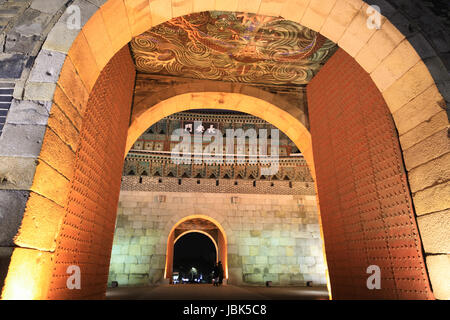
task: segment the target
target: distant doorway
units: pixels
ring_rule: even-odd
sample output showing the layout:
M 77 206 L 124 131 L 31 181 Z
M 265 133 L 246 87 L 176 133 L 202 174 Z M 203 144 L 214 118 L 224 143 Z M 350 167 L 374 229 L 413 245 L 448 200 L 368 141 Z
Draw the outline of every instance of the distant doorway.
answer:
M 181 283 L 211 283 L 212 279 L 212 272 L 215 264 L 218 260 L 218 248 L 216 242 L 212 236 L 203 231 L 194 231 L 184 232 L 175 239 L 174 244 L 172 283 L 176 284 Z
M 223 228 L 216 220 L 210 217 L 202 215 L 191 215 L 183 218 L 174 225 L 169 233 L 167 244 L 166 259 L 165 276 L 172 284 L 175 277 L 181 282 L 181 273 L 185 274 L 186 270 L 180 270 L 182 259 L 187 263 L 197 255 L 203 256 L 196 261 L 203 260 L 204 253 L 207 249 L 201 249 L 201 246 L 209 246 L 206 256 L 212 272 L 215 263 L 221 260 L 224 271 L 224 279 L 228 279 L 227 244 L 227 237 Z M 189 268 L 195 267 L 195 265 L 191 265 Z M 176 261 L 174 259 L 181 259 Z

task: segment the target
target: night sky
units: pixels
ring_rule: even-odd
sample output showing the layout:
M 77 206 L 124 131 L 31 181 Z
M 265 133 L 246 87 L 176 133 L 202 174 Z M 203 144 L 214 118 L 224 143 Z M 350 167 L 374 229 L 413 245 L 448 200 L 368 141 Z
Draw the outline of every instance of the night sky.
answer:
M 194 233 L 189 233 L 181 237 L 174 245 L 174 254 L 173 271 L 183 273 L 186 275 L 192 267 L 197 268 L 198 272 L 203 274 L 203 278 L 206 278 L 212 272 L 216 259 L 216 249 L 211 239 L 204 234 L 193 232 Z

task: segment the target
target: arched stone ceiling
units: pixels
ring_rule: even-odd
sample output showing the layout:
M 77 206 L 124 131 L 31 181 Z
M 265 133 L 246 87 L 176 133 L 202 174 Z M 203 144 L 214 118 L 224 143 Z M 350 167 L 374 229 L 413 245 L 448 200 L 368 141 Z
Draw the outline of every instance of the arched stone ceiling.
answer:
M 187 230 L 214 230 L 219 228 L 213 223 L 207 220 L 198 218 L 193 218 L 195 219 L 188 220 L 178 225 L 176 229 Z
M 265 85 L 304 85 L 308 83 L 337 48 L 336 44 L 316 32 L 297 23 L 280 18 L 244 13 L 213 11 L 208 11 L 175 18 L 157 26 L 134 38 L 130 44 L 138 71 L 142 73 L 212 80 L 218 80 Z

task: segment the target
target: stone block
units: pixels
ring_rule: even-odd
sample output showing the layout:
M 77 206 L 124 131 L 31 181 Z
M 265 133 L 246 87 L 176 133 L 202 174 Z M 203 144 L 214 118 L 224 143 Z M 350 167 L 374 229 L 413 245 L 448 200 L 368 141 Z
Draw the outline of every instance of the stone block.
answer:
M 48 129 L 45 134 L 41 152 L 39 158 L 43 160 L 53 168 L 59 171 L 65 177 L 70 180 L 73 175 L 75 163 L 75 151 L 67 144 L 52 130 Z M 77 148 L 76 144 L 74 147 Z M 74 136 L 77 137 L 77 134 Z
M 362 3 L 359 1 L 337 0 L 335 4 L 322 27 L 320 33 L 332 41 L 337 43 L 340 38 L 345 30 L 361 7 Z
M 59 105 L 61 109 L 67 112 L 66 114 L 76 125 L 78 116 L 70 105 L 74 106 L 79 115 L 83 114 L 86 105 L 89 97 L 89 94 L 82 80 L 78 74 L 71 59 L 66 59 L 58 81 L 58 86 L 55 92 L 55 103 Z
M 193 0 L 193 12 L 212 11 L 214 10 L 215 2 L 215 1 L 196 0 Z
M 128 19 L 127 12 L 124 2 L 120 0 L 111 0 L 104 4 L 100 9 L 103 20 L 99 16 L 97 25 L 104 22 L 108 34 L 111 41 L 114 52 L 118 51 L 131 40 L 131 32 Z M 102 69 L 102 64 L 98 66 Z M 95 15 L 92 17 L 95 19 Z
M 417 220 L 425 252 L 428 253 L 443 253 L 450 254 L 450 243 L 448 240 L 450 237 L 450 209 L 448 209 L 443 211 L 430 214 L 423 216 L 418 217 Z
M 149 272 L 150 266 L 149 264 L 131 264 L 130 267 L 130 273 L 133 274 L 145 274 Z
M 230 251 L 228 254 L 228 262 L 229 268 L 233 268 L 242 267 L 242 257 L 236 254 L 230 254 Z
M 141 249 L 141 254 L 144 255 L 151 255 L 155 253 L 155 249 L 154 246 L 148 245 L 144 246 L 142 246 Z
M 13 251 L 14 248 L 10 247 L 0 247 L 0 288 L 3 288 L 4 282 L 5 279 L 8 273 L 8 269 Z
M 150 264 L 152 268 L 163 268 L 165 267 L 165 252 L 163 249 L 164 253 L 164 254 L 154 254 L 151 258 L 151 260 Z
M 118 264 L 122 264 L 126 262 L 127 258 L 127 256 L 125 255 L 114 255 L 112 256 L 111 257 L 111 263 Z M 123 269 L 123 268 L 124 267 L 120 268 Z M 114 270 L 113 270 L 113 271 L 117 272 Z
M 264 265 L 268 264 L 268 257 L 266 256 L 256 256 L 256 264 L 259 264 Z
M 110 266 L 110 271 L 111 271 L 117 274 L 124 273 L 124 263 L 111 263 Z
M 398 79 L 416 64 L 420 59 L 419 55 L 415 51 L 409 42 L 405 39 L 391 52 L 371 74 L 372 79 L 376 84 L 380 91 L 384 91 L 394 83 Z
M 129 256 L 125 256 L 123 263 L 124 262 L 131 265 L 133 264 L 137 264 L 142 262 L 138 262 L 138 258 L 140 257 L 130 255 Z
M 393 114 L 393 115 L 399 135 L 402 135 L 424 122 L 429 120 L 432 117 L 446 108 L 446 103 L 439 92 L 436 86 L 430 86 L 429 88 L 399 109 Z
M 420 124 L 416 127 L 407 132 L 400 136 L 400 143 L 404 151 L 409 148 L 423 140 L 429 137 L 438 131 L 447 129 L 449 127 L 448 116 L 446 110 L 442 110 L 427 121 Z
M 0 155 L 5 156 L 12 156 L 37 157 L 40 152 L 45 130 L 45 126 L 37 125 L 23 125 L 9 124 L 7 123 L 3 129 L 3 133 L 0 138 Z
M 50 102 L 33 101 L 21 100 L 13 99 L 11 105 L 9 113 L 7 122 L 12 124 L 21 125 L 40 125 L 44 126 L 47 124 L 51 106 Z
M 35 49 L 40 40 L 40 35 L 24 35 L 12 30 L 7 33 L 4 42 L 4 52 L 9 53 L 22 53 L 35 54 L 36 49 Z
M 250 230 L 250 233 L 251 237 L 260 237 L 261 235 L 261 231 L 259 230 Z
M 164 277 L 164 269 L 151 269 L 149 275 L 149 282 L 152 284 L 159 284 L 165 280 Z
M 132 286 L 141 285 L 147 285 L 149 282 L 149 275 L 147 274 L 130 274 L 129 277 L 128 284 Z
M 136 257 L 138 265 L 139 264 L 149 264 L 151 260 L 151 259 L 150 255 L 144 255 Z
M 241 285 L 243 282 L 243 273 L 241 268 L 232 268 L 230 267 L 228 271 L 229 271 L 229 276 L 228 283 L 235 285 Z
M 36 59 L 28 81 L 35 82 L 56 83 L 59 77 L 60 72 L 65 60 L 66 56 L 65 54 L 57 51 L 53 51 L 42 49 L 36 58 Z
M 127 13 L 129 21 L 130 29 L 133 37 L 137 36 L 151 28 L 152 23 L 151 22 L 151 15 L 150 8 L 148 0 L 125 0 L 124 2 L 127 9 Z
M 120 254 L 128 254 L 130 251 L 129 245 L 126 243 L 121 242 Z
M 95 6 L 100 7 L 109 0 L 87 0 L 90 2 L 95 5 Z
M 57 22 L 53 27 L 47 36 L 42 48 L 46 50 L 57 51 L 63 53 L 68 53 L 68 52 L 77 36 L 79 34 L 79 30 L 75 29 L 68 29 L 66 22 Z
M 260 244 L 260 241 L 258 237 L 248 237 L 250 238 L 245 238 L 245 244 L 248 245 L 256 246 Z
M 45 13 L 52 14 L 56 13 L 59 10 L 67 3 L 67 0 L 33 0 L 31 4 L 31 8 Z
M 261 2 L 258 10 L 258 14 L 262 15 L 271 16 L 282 16 L 281 13 L 281 9 L 282 11 L 283 7 L 289 4 L 289 2 L 273 0 L 261 0 Z
M 289 246 L 285 248 L 285 252 L 286 256 L 290 257 L 294 256 L 294 247 L 290 246 Z
M 277 274 L 281 273 L 281 265 L 279 264 L 271 264 L 273 265 L 269 265 L 269 273 Z
M 155 0 L 150 2 L 150 6 L 152 23 L 153 26 L 163 23 L 171 19 L 172 17 L 172 7 L 171 2 L 166 1 L 162 0 Z
M 74 41 L 72 46 L 68 53 L 71 61 L 75 67 L 79 76 L 87 90 L 90 92 L 94 86 L 100 74 L 100 70 L 93 55 L 89 45 L 83 33 L 80 33 Z M 58 82 L 63 89 L 65 87 L 63 82 L 60 79 Z M 71 86 L 68 83 L 67 86 Z
M 13 252 L 8 273 L 8 279 L 14 279 L 18 281 L 6 282 L 2 292 L 2 299 L 9 300 L 37 300 L 47 298 L 48 282 L 48 274 L 53 266 L 54 253 L 31 249 L 23 248 L 15 248 Z M 26 284 L 35 290 L 21 290 L 17 291 L 17 283 Z
M 416 209 L 416 214 L 420 216 L 429 213 L 441 211 L 450 208 L 450 197 L 447 195 L 450 194 L 450 182 L 445 183 L 428 188 L 422 191 L 417 192 L 413 195 L 413 199 Z
M 340 47 L 353 57 L 355 57 L 376 31 L 376 29 L 369 29 L 367 26 L 367 21 L 368 17 L 367 12 L 368 4 L 363 4 L 361 8 L 358 12 L 354 17 L 352 21 L 348 26 L 341 38 L 339 39 L 338 43 Z M 381 23 L 385 22 L 383 16 Z
M 32 192 L 28 199 L 19 231 L 14 240 L 15 244 L 19 246 L 48 251 L 54 250 L 56 246 L 56 237 L 64 217 L 65 212 L 62 205 L 56 203 L 36 193 Z
M 426 257 L 427 268 L 428 268 L 430 279 L 431 284 L 433 288 L 433 293 L 436 299 L 445 300 L 450 300 L 450 255 L 433 255 Z
M 249 264 L 244 264 L 243 266 L 243 270 L 244 274 L 249 274 L 254 273 L 254 266 Z
M 43 34 L 44 30 L 48 27 L 51 21 L 52 17 L 51 15 L 33 9 L 29 7 L 20 17 L 20 19 L 15 26 L 14 30 L 19 33 L 26 36 L 39 35 Z
M 120 286 L 129 284 L 129 275 L 127 274 L 117 274 L 115 277 L 115 281 L 117 281 L 119 285 Z
M 0 54 L 0 78 L 12 79 L 16 79 L 20 78 L 23 70 L 28 59 L 28 57 L 24 55 L 20 54 Z
M 36 167 L 36 159 L 28 157 L 19 157 L 15 156 L 11 157 L 0 156 L 0 189 L 4 189 L 6 190 L 10 189 L 15 190 L 26 190 L 30 188 L 33 180 Z
M 253 273 L 249 274 L 244 274 L 244 282 L 249 283 L 251 283 L 262 284 L 264 280 L 263 278 L 263 274 L 256 274 Z
M 173 17 L 179 17 L 192 13 L 193 7 L 193 0 L 173 0 L 172 3 L 172 13 Z
M 410 171 L 408 176 L 411 190 L 412 193 L 422 190 L 431 186 L 441 184 L 448 180 L 448 178 L 450 175 L 450 153 L 447 154 L 431 161 L 427 163 L 414 168 Z
M 232 11 L 237 11 L 238 4 L 239 0 L 216 0 L 215 3 L 215 10 L 218 11 L 229 11 L 234 12 Z
M 399 109 L 422 93 L 431 86 L 434 82 L 425 64 L 420 61 L 400 78 L 382 93 L 391 112 L 394 113 Z
M 25 84 L 24 99 L 28 100 L 51 101 L 52 101 L 54 94 L 55 89 L 57 84 L 53 83 L 32 82 L 28 82 Z
M 429 137 L 419 142 L 403 152 L 404 156 L 406 169 L 409 171 L 414 168 L 426 163 L 450 152 L 450 145 L 448 135 L 448 129 L 446 128 L 441 130 Z
M 242 256 L 242 263 L 243 265 L 247 264 L 252 265 L 256 263 L 256 259 L 255 256 Z
M 238 252 L 240 256 L 246 256 L 250 255 L 250 250 L 249 246 L 245 245 L 239 245 L 239 250 Z
M 14 244 L 13 239 L 16 235 L 19 228 L 21 224 L 24 212 L 25 206 L 29 196 L 29 191 L 18 191 L 0 190 L 0 246 L 13 246 Z
M 141 249 L 140 245 L 133 244 L 129 246 L 129 253 L 130 255 L 134 255 L 137 256 L 141 254 Z
M 80 23 L 80 28 L 83 28 L 87 22 L 91 19 L 92 15 L 97 12 L 99 8 L 93 1 L 76 0 L 71 3 L 69 7 L 73 6 L 79 8 L 81 16 Z M 59 24 L 64 24 L 67 31 L 70 32 L 72 29 L 74 10 L 65 10 L 58 21 Z M 73 29 L 78 32 L 82 29 L 77 29 Z M 69 21 L 69 26 L 68 24 Z
M 325 0 L 327 1 L 319 0 L 311 0 L 300 22 L 303 25 L 315 31 L 319 32 L 325 21 L 329 15 L 332 9 L 336 2 L 336 0 Z

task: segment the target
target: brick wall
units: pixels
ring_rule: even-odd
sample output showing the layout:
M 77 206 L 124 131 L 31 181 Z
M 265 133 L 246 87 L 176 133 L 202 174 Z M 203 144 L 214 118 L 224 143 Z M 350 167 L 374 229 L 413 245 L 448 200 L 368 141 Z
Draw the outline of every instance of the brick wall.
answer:
M 135 70 L 128 48 L 125 47 L 115 55 L 102 72 L 91 93 L 84 116 L 67 203 L 65 207 L 65 216 L 57 240 L 54 261 L 54 267 L 49 290 L 48 298 L 52 299 L 83 298 L 102 298 L 105 292 L 113 237 L 122 168 L 134 82 Z M 69 265 L 78 265 L 82 271 L 81 290 L 68 290 L 66 286 L 67 274 L 66 270 Z
M 184 217 L 191 215 L 204 215 L 220 222 L 226 234 L 228 245 L 229 284 L 256 284 L 261 285 L 270 280 L 275 285 L 305 285 L 306 281 L 312 281 L 317 285 L 326 285 L 326 280 L 316 202 L 316 196 L 310 195 L 243 194 L 217 193 L 127 191 L 122 190 L 120 195 L 117 222 L 111 259 L 109 282 L 117 280 L 120 286 L 133 285 L 145 285 L 159 282 L 163 279 L 166 257 L 167 242 L 171 228 Z
M 308 86 L 307 92 L 318 190 L 328 266 L 330 275 L 333 298 L 388 299 L 422 299 L 433 298 L 422 254 L 422 247 L 416 223 L 411 197 L 395 127 L 385 101 L 368 74 L 344 50 L 339 50 L 329 61 Z M 368 290 L 366 283 L 368 276 L 365 271 L 369 265 L 378 265 L 381 269 L 381 290 Z
M 160 177 L 162 178 L 155 177 L 123 176 L 121 189 L 129 191 L 151 191 L 174 192 L 195 192 L 218 193 L 258 194 L 303 195 L 315 195 L 314 182 L 286 181 L 275 180 L 269 181 L 260 180 L 256 181 L 240 179 L 210 179 L 182 178 Z

